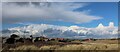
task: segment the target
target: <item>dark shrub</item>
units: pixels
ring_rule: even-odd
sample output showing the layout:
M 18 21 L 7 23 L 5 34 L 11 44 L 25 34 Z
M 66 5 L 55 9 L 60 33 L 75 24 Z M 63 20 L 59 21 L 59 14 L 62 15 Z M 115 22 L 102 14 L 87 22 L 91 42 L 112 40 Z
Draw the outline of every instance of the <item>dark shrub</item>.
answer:
M 8 38 L 6 41 L 7 44 L 14 44 L 15 43 L 15 39 L 13 38 Z

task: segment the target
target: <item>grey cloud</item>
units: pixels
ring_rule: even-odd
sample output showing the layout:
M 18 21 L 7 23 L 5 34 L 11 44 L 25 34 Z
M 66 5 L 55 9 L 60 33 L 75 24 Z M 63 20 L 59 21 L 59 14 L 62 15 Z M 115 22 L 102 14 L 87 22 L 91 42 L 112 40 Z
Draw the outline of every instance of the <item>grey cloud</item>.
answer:
M 22 2 L 21 3 L 3 3 L 3 23 L 14 23 L 27 22 L 31 22 L 43 20 L 48 21 L 62 21 L 66 22 L 79 23 L 85 23 L 90 22 L 94 20 L 98 20 L 103 18 L 101 17 L 87 14 L 83 12 L 78 12 L 72 11 L 78 8 L 84 7 L 86 4 L 84 3 L 46 3 L 48 2 L 40 3 L 36 2 L 38 3 L 24 3 L 24 6 Z

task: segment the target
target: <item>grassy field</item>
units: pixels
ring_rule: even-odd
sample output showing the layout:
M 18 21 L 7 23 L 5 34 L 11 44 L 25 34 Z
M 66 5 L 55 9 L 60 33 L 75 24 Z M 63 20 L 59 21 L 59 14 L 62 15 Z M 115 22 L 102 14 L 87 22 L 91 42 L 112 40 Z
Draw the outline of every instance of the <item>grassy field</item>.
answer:
M 58 45 L 62 43 L 57 42 L 52 42 L 52 44 L 50 45 L 36 46 L 35 44 L 27 45 L 23 44 L 25 45 L 18 46 L 14 48 L 10 48 L 7 50 L 12 50 L 12 52 L 19 52 L 17 51 L 15 50 L 22 50 L 29 51 L 33 52 L 30 50 L 47 50 L 44 52 L 48 51 L 46 52 L 51 52 L 48 50 L 53 50 L 55 52 L 67 52 L 69 51 L 58 51 L 61 50 L 72 50 L 70 51 L 69 52 L 76 52 L 73 50 L 89 50 L 87 51 L 94 50 L 118 50 L 119 48 L 120 43 L 119 45 L 118 42 L 118 40 L 99 40 L 95 41 L 82 41 L 84 42 L 76 41 L 72 41 L 72 43 L 79 43 L 79 42 L 83 44 L 70 44 L 60 45 Z M 2 51 L 5 52 L 7 51 Z M 56 45 L 53 45 L 54 44 Z
M 118 46 L 118 44 L 117 40 L 112 40 L 114 41 L 110 40 L 100 40 L 102 41 L 99 40 L 97 41 L 88 41 L 84 42 L 86 41 L 82 42 L 84 44 L 70 44 L 62 46 L 58 45 L 50 45 L 38 47 L 34 45 L 26 45 L 20 46 L 16 48 L 12 48 L 9 50 L 25 50 L 29 49 L 33 50 L 31 49 L 35 50 L 33 49 L 38 50 L 117 50 Z M 75 40 L 75 42 L 76 42 L 76 41 Z M 55 43 L 56 43 L 56 42 L 55 41 Z
M 52 45 L 47 46 L 37 47 L 34 45 L 26 45 L 20 46 L 16 48 L 11 48 L 8 50 L 118 50 L 118 44 L 81 44 L 79 45 L 74 44 L 70 45 L 61 46 L 57 45 L 54 45 L 50 46 Z

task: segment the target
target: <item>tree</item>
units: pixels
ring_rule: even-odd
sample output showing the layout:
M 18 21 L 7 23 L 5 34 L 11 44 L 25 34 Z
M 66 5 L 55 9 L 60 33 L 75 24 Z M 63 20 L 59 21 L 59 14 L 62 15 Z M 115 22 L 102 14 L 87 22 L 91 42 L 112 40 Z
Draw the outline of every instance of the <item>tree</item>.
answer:
M 12 38 L 16 38 L 20 36 L 17 36 L 19 35 L 13 34 L 9 37 Z

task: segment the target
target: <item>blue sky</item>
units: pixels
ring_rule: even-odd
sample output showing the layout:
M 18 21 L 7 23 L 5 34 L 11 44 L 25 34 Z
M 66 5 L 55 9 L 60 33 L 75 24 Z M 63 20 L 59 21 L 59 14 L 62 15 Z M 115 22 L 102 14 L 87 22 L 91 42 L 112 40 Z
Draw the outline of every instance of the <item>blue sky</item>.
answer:
M 91 10 L 90 13 L 92 15 L 102 16 L 103 18 L 103 19 L 90 22 L 91 23 L 85 23 L 88 24 L 92 24 L 93 27 L 94 25 L 94 27 L 98 25 L 99 23 L 103 23 L 104 25 L 108 26 L 109 21 L 110 22 L 114 22 L 116 27 L 117 25 L 118 27 L 118 7 L 117 3 L 110 3 L 102 2 L 104 3 L 97 2 L 96 3 L 92 3 L 88 6 L 81 9 L 78 9 L 79 11 L 84 10 Z M 86 26 L 86 25 L 85 24 L 85 26 Z
M 29 14 L 29 11 L 28 14 L 26 14 L 24 15 L 24 14 L 21 14 L 21 13 L 24 13 L 24 10 L 27 9 L 25 6 L 23 7 L 23 6 L 20 6 L 20 8 L 18 6 L 22 4 L 12 4 L 12 6 L 10 5 L 10 7 L 7 8 L 7 6 L 9 6 L 9 4 L 11 4 L 11 3 L 6 4 L 6 3 L 3 3 L 4 6 L 3 6 L 3 24 L 2 25 L 3 26 L 3 29 L 12 28 L 12 27 L 23 26 L 27 24 L 52 24 L 52 25 L 60 25 L 60 26 L 71 26 L 72 25 L 82 26 L 82 27 L 96 27 L 98 24 L 102 23 L 103 25 L 108 26 L 109 25 L 109 22 L 114 22 L 115 26 L 118 26 L 118 4 L 116 2 L 94 2 L 94 3 L 91 2 L 91 3 L 79 3 L 77 2 L 77 4 L 76 3 L 69 4 L 69 3 L 63 3 L 62 4 L 61 3 L 59 5 L 55 5 L 56 3 L 53 4 L 52 6 L 49 6 L 52 7 L 50 9 L 47 8 L 47 10 L 53 11 L 53 8 L 55 11 L 54 12 L 51 12 L 51 15 L 53 15 L 54 14 L 55 16 L 50 16 L 51 17 L 49 21 L 49 18 L 47 18 L 47 17 L 49 17 L 49 14 L 45 14 L 50 12 L 46 12 L 46 13 L 42 14 L 43 16 L 44 14 L 48 15 L 45 19 L 44 16 L 41 18 L 38 17 L 39 15 L 35 17 L 34 16 L 32 17 L 32 15 L 31 14 L 34 14 L 34 9 L 36 9 L 34 8 L 34 9 L 30 7 L 30 9 L 31 9 L 30 12 L 33 12 L 33 13 L 31 13 Z M 56 15 L 55 12 L 58 12 L 58 10 L 65 12 L 65 13 L 62 13 L 63 12 L 57 13 Z M 17 10 L 21 10 L 22 11 L 23 8 L 23 12 L 20 12 L 20 13 L 19 12 L 16 12 Z M 37 9 L 39 9 L 38 11 L 40 10 L 40 11 L 44 9 L 39 9 L 38 7 Z M 55 19 L 63 19 L 59 21 Z M 79 14 L 82 15 L 83 17 L 79 16 Z M 68 17 L 68 15 L 72 15 L 70 16 L 71 18 Z M 28 18 L 29 16 L 26 15 L 30 15 L 30 18 Z M 15 16 L 13 17 L 13 13 Z M 67 16 L 67 18 L 65 18 L 65 16 Z M 35 13 L 36 16 L 37 12 Z M 16 9 L 16 8 L 19 8 L 19 9 Z M 78 16 L 75 16 L 75 15 L 78 15 Z M 82 21 L 82 19 L 85 19 Z M 88 21 L 86 19 L 89 19 Z M 74 5 L 72 6 L 72 4 Z M 11 9 L 10 7 L 12 7 Z M 32 9 L 33 11 L 31 11 Z M 21 17 L 20 15 L 22 15 Z M 71 16 L 73 16 L 72 18 Z M 85 18 L 84 16 L 86 16 Z M 55 18 L 54 20 L 53 18 Z M 80 19 L 81 21 L 79 21 Z M 18 14 L 15 14 L 18 13 Z M 30 20 L 27 20 L 30 19 Z M 78 20 L 78 21 L 75 20 Z M 11 23 L 8 23 L 11 22 Z M 64 6 L 64 5 L 66 5 Z M 68 6 L 68 5 L 70 5 Z M 74 6 L 76 6 L 74 7 Z M 67 7 L 69 7 L 67 8 Z M 54 13 L 52 14 L 52 13 Z M 68 14 L 66 15 L 66 14 Z M 59 15 L 57 16 L 57 15 Z M 8 16 L 10 16 L 8 17 Z M 89 18 L 89 17 L 91 17 Z M 20 20 L 20 19 L 22 19 Z M 72 19 L 74 19 L 72 20 Z M 67 4 L 68 4 L 68 5 Z M 67 7 L 66 6 L 67 6 Z M 72 6 L 72 7 L 71 6 Z M 29 8 L 29 7 L 28 7 Z M 46 8 L 45 9 L 46 9 Z M 52 9 L 51 9 L 52 8 Z M 16 9 L 16 10 L 15 10 Z M 12 10 L 13 10 L 13 11 Z M 12 12 L 11 11 L 12 11 Z M 9 12 L 10 12 L 10 13 Z M 27 13 L 27 12 L 26 12 Z M 75 13 L 75 14 L 74 13 Z M 20 15 L 19 14 L 20 14 Z M 41 15 L 41 14 L 40 14 Z M 74 14 L 74 15 L 73 14 Z M 63 16 L 62 16 L 63 15 Z M 26 16 L 27 16 L 27 17 Z M 41 17 L 41 16 L 40 16 Z M 75 16 L 75 17 L 74 16 Z M 63 17 L 64 17 L 64 18 Z M 80 18 L 79 17 L 80 17 Z M 33 20 L 32 20 L 33 19 Z M 39 19 L 40 19 L 40 20 Z M 25 20 L 25 21 L 24 21 Z M 75 22 L 74 22 L 75 21 Z M 15 23 L 14 23 L 15 22 Z M 76 23 L 77 22 L 77 23 Z

